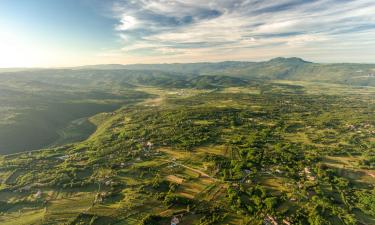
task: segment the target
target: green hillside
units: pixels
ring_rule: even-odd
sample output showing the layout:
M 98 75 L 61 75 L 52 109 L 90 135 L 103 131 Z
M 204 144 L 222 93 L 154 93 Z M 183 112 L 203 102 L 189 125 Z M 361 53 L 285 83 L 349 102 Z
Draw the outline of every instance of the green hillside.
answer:
M 194 75 L 219 75 L 236 76 L 242 78 L 252 78 L 273 80 L 275 79 L 290 80 L 313 81 L 336 83 L 358 86 L 375 86 L 375 64 L 352 64 L 348 63 L 336 64 L 327 64 L 311 63 L 299 58 L 277 58 L 263 62 L 235 62 L 205 63 L 170 64 L 160 64 L 116 65 L 105 65 L 82 67 L 79 69 L 87 69 L 91 68 L 107 70 L 116 69 L 143 70 L 147 70 L 162 71 L 170 73 L 174 73 Z
M 93 78 L 87 74 L 83 74 L 88 77 L 69 76 L 67 71 L 53 70 L 35 72 L 29 71 L 25 72 L 9 73 L 4 73 L 0 75 L 0 154 L 7 154 L 43 148 L 53 145 L 85 140 L 88 136 L 94 132 L 96 128 L 86 120 L 99 112 L 111 112 L 121 107 L 139 101 L 149 96 L 147 94 L 138 92 L 134 90 L 129 90 L 132 86 L 123 82 L 115 85 L 115 81 L 108 80 L 106 81 Z
M 96 128 L 85 121 L 81 126 L 73 122 L 77 120 L 84 120 L 91 116 L 104 111 L 112 111 L 127 104 L 131 104 L 145 97 L 141 93 L 133 92 L 136 87 L 147 86 L 166 88 L 222 89 L 228 87 L 241 87 L 258 84 L 268 80 L 303 81 L 343 84 L 355 86 L 375 86 L 374 65 L 350 64 L 320 64 L 308 62 L 298 58 L 276 58 L 265 62 L 233 62 L 211 63 L 180 64 L 140 65 L 102 65 L 65 69 L 52 69 L 5 72 L 0 73 L 0 116 L 0 153 L 10 153 L 47 147 L 57 143 L 66 143 L 83 140 L 89 136 Z
M 127 97 L 138 100 L 111 113 L 99 113 L 88 120 L 98 128 L 86 141 L 59 147 L 2 156 L 0 160 L 0 194 L 1 204 L 0 224 L 169 224 L 174 217 L 178 217 L 182 224 L 266 224 L 274 221 L 280 224 L 361 224 L 372 225 L 375 220 L 373 195 L 375 186 L 373 153 L 375 133 L 374 114 L 375 106 L 372 101 L 375 89 L 370 87 L 351 88 L 347 86 L 318 83 L 284 81 L 274 82 L 260 81 L 244 83 L 225 78 L 225 82 L 234 82 L 234 86 L 211 89 L 183 88 L 169 88 L 157 86 L 137 86 L 137 96 L 149 96 L 145 98 Z M 222 78 L 191 78 L 191 83 L 204 81 L 216 86 L 222 86 Z
M 367 64 L 320 64 L 307 62 L 298 58 L 277 58 L 266 62 L 253 64 L 248 67 L 235 70 L 231 69 L 227 69 L 222 72 L 224 74 L 230 74 L 236 76 L 256 78 L 290 80 L 313 81 L 335 83 L 359 86 L 375 86 L 375 65 Z

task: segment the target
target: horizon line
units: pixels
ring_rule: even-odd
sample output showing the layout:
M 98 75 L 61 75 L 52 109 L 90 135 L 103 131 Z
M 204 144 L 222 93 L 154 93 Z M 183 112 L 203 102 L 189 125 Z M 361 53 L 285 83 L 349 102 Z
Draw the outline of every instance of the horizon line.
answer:
M 42 69 L 40 70 L 49 69 L 72 69 L 82 67 L 99 66 L 116 65 L 121 66 L 144 65 L 163 65 L 186 64 L 199 64 L 210 63 L 215 64 L 229 62 L 237 62 L 252 63 L 256 63 L 267 62 L 276 59 L 298 59 L 308 63 L 323 64 L 366 64 L 370 65 L 374 64 L 375 66 L 375 62 L 369 63 L 371 62 L 350 62 L 346 61 L 338 62 L 318 62 L 311 60 L 305 60 L 304 58 L 300 57 L 285 57 L 281 56 L 279 57 L 275 57 L 264 60 L 252 60 L 254 61 L 246 60 L 222 60 L 214 61 L 216 60 L 208 61 L 204 61 L 182 62 L 175 62 L 153 63 L 128 63 L 130 64 L 123 63 L 125 64 L 117 63 L 107 63 L 91 64 L 87 64 L 67 66 L 56 66 L 46 67 L 42 66 L 22 67 L 0 67 L 0 70 L 13 69 Z

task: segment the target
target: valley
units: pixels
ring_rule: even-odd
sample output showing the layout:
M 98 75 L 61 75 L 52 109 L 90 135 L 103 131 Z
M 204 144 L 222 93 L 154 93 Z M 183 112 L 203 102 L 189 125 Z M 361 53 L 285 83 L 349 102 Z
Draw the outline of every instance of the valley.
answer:
M 182 82 L 169 82 L 170 73 L 161 72 L 157 75 L 148 75 L 149 82 L 138 72 L 123 71 L 121 76 L 114 75 L 120 71 L 114 71 L 104 79 L 89 79 L 95 83 L 81 82 L 78 87 L 87 95 L 97 88 L 116 95 L 97 95 L 89 102 L 112 104 L 116 101 L 117 106 L 78 114 L 57 131 L 62 139 L 54 139 L 55 146 L 46 147 L 42 150 L 26 151 L 0 156 L 0 224 L 169 224 L 171 220 L 178 219 L 179 224 L 311 224 L 375 224 L 374 176 L 375 122 L 375 89 L 371 86 L 350 86 L 338 84 L 303 81 L 248 79 L 233 80 L 218 76 L 205 79 L 204 83 L 181 87 Z M 74 95 L 70 101 L 78 102 L 87 108 L 87 97 L 80 93 Z M 64 76 L 56 76 L 60 84 L 71 80 Z M 102 70 L 91 76 L 102 77 L 109 70 Z
M 0 0 L 0 225 L 375 225 L 375 0 L 363 0 L 148 0 Z

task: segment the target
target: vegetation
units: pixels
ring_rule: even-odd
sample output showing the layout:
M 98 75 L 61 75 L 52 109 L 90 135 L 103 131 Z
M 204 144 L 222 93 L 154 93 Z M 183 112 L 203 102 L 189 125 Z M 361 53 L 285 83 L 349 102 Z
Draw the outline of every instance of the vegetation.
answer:
M 373 64 L 352 64 L 348 63 L 332 64 L 321 64 L 308 62 L 298 58 L 280 58 L 282 57 L 263 62 L 238 62 L 232 61 L 217 63 L 200 63 L 180 64 L 128 65 L 111 65 L 107 67 L 103 66 L 86 67 L 86 69 L 113 69 L 146 70 L 162 71 L 170 73 L 209 75 L 221 75 L 252 79 L 283 80 L 310 81 L 314 81 L 361 86 L 375 86 L 375 81 L 374 77 L 375 73 Z
M 48 103 L 44 102 L 51 98 L 34 98 L 34 105 L 43 108 L 29 109 L 42 118 L 70 115 L 52 129 L 63 129 L 67 138 L 59 141 L 58 137 L 52 140 L 56 145 L 40 150 L 5 154 L 0 157 L 0 224 L 169 224 L 171 220 L 178 220 L 182 224 L 348 224 L 375 224 L 375 178 L 373 161 L 375 145 L 375 105 L 373 100 L 375 89 L 371 87 L 351 87 L 342 85 L 299 81 L 269 81 L 217 76 L 177 75 L 171 80 L 172 71 L 160 72 L 154 71 L 94 70 L 86 68 L 81 70 L 58 71 L 51 76 L 51 71 L 30 72 L 28 79 L 45 79 L 47 83 L 71 86 Z M 80 139 L 69 138 L 74 131 L 70 124 L 83 116 L 95 128 L 85 130 L 86 137 Z M 14 104 L 11 113 L 21 112 L 21 106 L 15 104 L 18 94 L 11 95 L 10 88 L 16 89 L 18 80 L 7 75 L 1 75 L 10 98 L 8 104 Z M 94 105 L 101 104 L 112 107 L 98 110 L 88 107 L 89 102 Z M 37 93 L 56 93 L 42 84 Z M 6 124 L 22 124 L 18 117 L 8 118 Z M 75 104 L 70 108 L 63 105 L 58 111 L 55 104 Z M 71 116 L 80 107 L 84 111 Z M 293 63 L 309 64 L 294 59 Z M 235 67 L 236 63 L 228 63 L 228 67 Z M 15 72 L 21 78 L 25 72 Z M 29 145 L 21 139 L 20 144 Z M 25 111 L 24 116 L 32 115 Z

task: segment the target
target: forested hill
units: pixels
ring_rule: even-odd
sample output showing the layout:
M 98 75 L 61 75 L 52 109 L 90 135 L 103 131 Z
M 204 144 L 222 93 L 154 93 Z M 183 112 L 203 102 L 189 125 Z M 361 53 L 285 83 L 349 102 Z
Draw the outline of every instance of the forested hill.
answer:
M 253 78 L 287 80 L 315 81 L 363 86 L 375 86 L 375 64 L 354 64 L 350 63 L 330 64 L 323 64 L 308 62 L 299 58 L 294 57 L 292 58 L 276 58 L 268 61 L 260 62 L 241 62 L 231 61 L 216 63 L 198 63 L 176 64 L 151 64 L 117 65 L 100 65 L 80 67 L 78 69 L 103 69 L 107 70 L 118 69 L 141 70 L 155 70 L 175 73 L 199 75 L 221 75 L 234 76 L 244 78 Z

